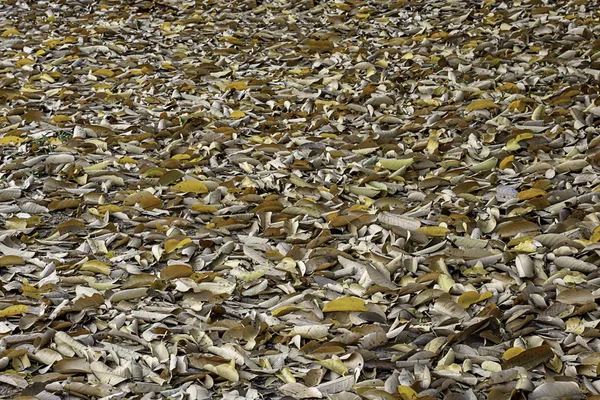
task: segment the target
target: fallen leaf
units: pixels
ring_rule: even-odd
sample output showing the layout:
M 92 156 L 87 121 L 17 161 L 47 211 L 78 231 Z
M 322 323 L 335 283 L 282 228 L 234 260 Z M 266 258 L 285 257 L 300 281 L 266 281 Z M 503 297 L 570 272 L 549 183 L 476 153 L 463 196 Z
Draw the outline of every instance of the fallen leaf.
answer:
M 0 310 L 0 317 L 10 317 L 19 315 L 24 314 L 29 312 L 29 307 L 26 305 L 12 305 Z
M 365 304 L 364 300 L 358 298 L 350 297 L 341 297 L 336 299 L 332 300 L 325 304 L 323 308 L 323 312 L 353 311 L 369 311 Z
M 555 355 L 551 347 L 547 345 L 543 345 L 537 347 L 531 348 L 512 356 L 503 363 L 502 369 L 505 370 L 518 366 L 529 370 L 550 359 Z
M 230 119 L 234 119 L 233 120 L 244 118 L 246 115 L 243 111 L 239 110 L 234 110 L 230 115 Z
M 92 272 L 107 275 L 109 275 L 111 271 L 110 266 L 103 262 L 98 260 L 90 260 L 85 262 L 84 262 L 80 268 L 81 269 L 79 270 Z
M 172 190 L 187 193 L 193 193 L 198 194 L 207 193 L 208 191 L 207 187 L 201 182 L 194 180 L 185 180 L 177 184 L 172 187 Z
M 466 113 L 471 113 L 469 112 L 480 110 L 497 108 L 498 106 L 496 103 L 490 100 L 484 99 L 480 99 L 472 102 L 469 105 L 465 110 Z

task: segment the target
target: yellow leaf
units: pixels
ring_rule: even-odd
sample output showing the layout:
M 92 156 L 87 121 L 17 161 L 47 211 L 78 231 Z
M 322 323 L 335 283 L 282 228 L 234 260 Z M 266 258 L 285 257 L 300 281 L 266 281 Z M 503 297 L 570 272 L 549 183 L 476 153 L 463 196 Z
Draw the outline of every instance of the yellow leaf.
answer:
M 600 241 L 600 226 L 599 226 L 595 228 L 595 229 L 589 240 L 594 243 Z M 1 262 L 0 265 L 2 265 Z M 1 257 L 0 259 L 1 261 Z
M 496 103 L 490 100 L 484 99 L 474 100 L 466 109 L 465 112 L 468 113 L 472 111 L 488 109 L 497 108 L 498 106 Z
M 109 266 L 103 262 L 98 260 L 88 260 L 90 261 L 86 261 L 81 267 L 80 270 L 85 271 L 87 271 L 97 273 L 105 275 L 109 275 L 111 271 Z
M 454 286 L 455 282 L 450 275 L 446 274 L 440 274 L 438 278 L 438 284 L 443 291 L 448 293 Z
M 419 397 L 416 391 L 411 388 L 411 387 L 403 385 L 399 385 L 397 389 L 398 392 L 402 400 L 418 400 Z
M 43 42 L 44 47 L 45 46 L 51 48 L 53 48 L 64 43 L 64 41 L 63 40 L 53 39 L 49 39 Z
M 22 68 L 23 66 L 32 65 L 36 63 L 32 60 L 28 58 L 24 58 L 19 60 L 15 63 L 15 67 Z
M 509 247 L 515 246 L 524 242 L 531 241 L 532 237 L 530 236 L 521 236 L 510 240 L 507 244 L 508 248 Z
M 512 250 L 511 248 L 511 252 L 520 253 L 533 253 L 537 251 L 537 247 L 533 242 L 532 240 L 524 240 L 516 245 Z
M 210 364 L 205 365 L 203 368 L 218 375 L 232 382 L 236 382 L 239 381 L 239 375 L 236 369 L 235 359 L 232 359 L 229 363 L 221 364 L 216 367 Z
M 481 294 L 474 291 L 464 292 L 459 298 L 457 303 L 461 305 L 465 309 L 478 302 L 483 301 L 493 296 L 491 292 L 485 292 Z
M 534 111 L 532 115 L 532 120 L 536 121 L 540 120 L 544 120 L 543 119 L 545 115 L 545 107 L 542 105 L 538 105 Z
M 14 136 L 6 136 L 1 138 L 0 139 L 0 145 L 17 145 L 22 143 L 26 141 L 26 139 L 20 137 Z
M 348 373 L 348 369 L 344 363 L 341 360 L 337 359 L 328 359 L 326 360 L 316 361 L 315 363 L 324 367 L 340 375 L 344 376 Z
M 188 154 L 183 153 L 181 154 L 177 154 L 172 157 L 172 159 L 180 161 L 184 160 L 188 160 L 192 157 Z
M 191 209 L 193 211 L 195 211 L 203 213 L 213 213 L 217 211 L 217 208 L 213 206 L 206 205 L 199 203 L 194 203 L 196 204 L 192 204 Z
M 527 107 L 527 103 L 524 99 L 520 99 L 514 101 L 509 104 L 508 108 L 507 108 L 509 112 L 516 112 L 514 111 L 521 112 L 525 112 L 525 111 Z
M 519 144 L 520 141 L 530 139 L 534 137 L 533 133 L 529 132 L 528 132 L 517 135 L 516 137 L 509 140 L 506 145 L 506 149 L 509 151 L 516 151 L 520 149 L 521 148 Z
M 275 317 L 277 317 L 285 315 L 295 311 L 299 310 L 299 308 L 294 306 L 283 306 L 273 310 L 272 315 Z
M 3 37 L 16 36 L 20 36 L 21 34 L 18 30 L 14 29 L 8 29 L 4 31 L 1 36 Z
M 29 312 L 29 309 L 27 305 L 14 305 L 6 308 L 2 310 L 0 310 L 0 317 L 7 317 L 21 315 L 21 314 Z
M 179 248 L 183 247 L 193 241 L 189 238 L 185 238 L 182 240 L 174 239 L 170 239 L 166 241 L 165 246 L 165 250 L 167 254 L 172 252 Z
M 539 189 L 533 188 L 531 189 L 525 190 L 521 192 L 516 195 L 516 198 L 520 200 L 528 200 L 537 197 L 541 196 L 545 196 L 547 194 L 546 191 Z
M 113 87 L 113 85 L 105 83 L 97 83 L 93 85 L 92 88 L 97 91 L 104 91 Z
M 498 159 L 494 157 L 492 157 L 488 159 L 487 160 L 477 164 L 470 166 L 469 169 L 474 172 L 480 172 L 489 171 L 491 170 L 497 165 Z
M 45 81 L 49 83 L 54 83 L 55 81 L 53 77 L 46 73 L 42 73 L 44 74 L 39 75 L 39 79 Z
M 52 291 L 53 287 L 54 286 L 50 284 L 46 284 L 39 288 L 27 284 L 23 286 L 22 291 L 25 296 L 36 299 L 40 299 L 42 294 Z
M 235 120 L 240 119 L 245 117 L 246 115 L 243 111 L 239 110 L 234 110 L 230 115 L 230 119 L 234 119 Z
M 439 146 L 439 142 L 437 138 L 431 137 L 430 137 L 427 145 L 426 150 L 428 154 L 432 154 L 436 152 Z
M 27 220 L 21 218 L 14 217 L 10 218 L 6 221 L 6 227 L 9 229 L 23 229 L 27 228 Z
M 459 297 L 458 302 L 463 308 L 467 308 L 471 305 L 475 303 L 479 300 L 479 293 L 478 293 L 474 291 L 470 291 L 464 293 Z
M 578 335 L 581 335 L 585 330 L 585 326 L 581 319 L 577 318 L 571 318 L 566 321 L 565 326 L 565 331 L 570 333 L 574 333 Z
M 237 82 L 232 82 L 227 85 L 227 89 L 234 89 L 239 91 L 249 89 L 249 87 L 246 82 L 240 81 L 235 81 Z
M 7 266 L 22 265 L 26 264 L 23 258 L 19 256 L 11 255 L 0 256 L 0 266 Z
M 414 160 L 414 158 L 408 158 L 406 159 L 379 159 L 378 164 L 382 167 L 391 170 L 395 170 L 393 171 L 399 170 L 404 167 L 408 167 L 413 164 Z
M 294 383 L 297 381 L 288 367 L 283 367 L 280 372 L 280 373 L 276 375 L 285 383 Z
M 208 193 L 208 189 L 202 182 L 194 180 L 185 180 L 173 186 L 172 189 L 176 191 L 188 193 L 193 193 L 197 194 Z
M 515 157 L 514 155 L 509 155 L 511 156 L 506 157 L 500 162 L 499 167 L 502 170 L 506 168 L 514 161 Z
M 417 231 L 418 231 L 430 237 L 443 237 L 447 234 L 446 233 L 450 232 L 450 229 L 440 226 L 425 226 L 417 229 Z
M 358 298 L 350 297 L 341 297 L 328 302 L 323 308 L 323 312 L 351 311 L 369 311 L 365 304 L 364 300 Z
M 561 372 L 563 368 L 563 363 L 561 359 L 555 354 L 552 359 L 545 364 L 546 367 L 557 373 Z
M 491 292 L 487 291 L 482 293 L 481 294 L 479 300 L 479 301 L 483 301 L 488 299 L 494 296 L 493 295 Z
M 423 100 L 419 100 L 425 105 L 435 106 L 437 107 L 441 105 L 441 104 L 438 100 L 432 99 L 425 99 Z
M 502 358 L 505 360 L 508 360 L 513 357 L 525 351 L 525 349 L 517 347 L 514 347 L 507 349 L 504 353 Z
M 99 212 L 104 213 L 108 212 L 111 213 L 117 212 L 121 212 L 124 210 L 120 206 L 112 204 L 106 204 L 108 205 L 103 205 L 98 207 Z
M 55 123 L 71 122 L 72 121 L 72 117 L 60 114 L 50 118 L 50 122 Z
M 58 138 L 52 137 L 48 139 L 48 144 L 52 146 L 58 146 L 62 144 L 64 142 Z
M 497 87 L 497 90 L 510 93 L 516 93 L 520 92 L 520 90 L 516 84 L 512 83 L 507 83 Z
M 149 201 L 153 199 L 159 200 L 151 193 L 146 190 L 142 190 L 128 195 L 123 201 L 123 206 L 133 206 L 137 204 L 141 204 L 145 201 Z
M 554 353 L 552 349 L 549 345 L 543 345 L 530 348 L 512 357 L 501 366 L 504 371 L 517 366 L 522 367 L 528 370 L 533 368 L 540 364 L 548 361 L 554 357 Z
M 121 164 L 138 164 L 138 161 L 134 159 L 129 156 L 125 156 L 118 159 L 117 158 L 117 162 Z
M 95 76 L 99 76 L 109 78 L 113 76 L 114 76 L 115 73 L 112 70 L 104 68 L 102 68 L 93 72 L 94 77 Z

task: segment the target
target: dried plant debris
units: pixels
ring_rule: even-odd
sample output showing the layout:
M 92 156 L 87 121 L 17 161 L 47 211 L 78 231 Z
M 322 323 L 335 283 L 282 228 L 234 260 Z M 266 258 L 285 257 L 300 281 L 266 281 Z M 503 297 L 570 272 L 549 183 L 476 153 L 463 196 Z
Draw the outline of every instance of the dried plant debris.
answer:
M 600 293 L 600 135 L 600 8 L 594 0 L 302 1 L 4 1 L 0 3 L 0 379 L 0 397 L 30 399 L 305 399 L 600 399 L 600 313 L 596 306 Z

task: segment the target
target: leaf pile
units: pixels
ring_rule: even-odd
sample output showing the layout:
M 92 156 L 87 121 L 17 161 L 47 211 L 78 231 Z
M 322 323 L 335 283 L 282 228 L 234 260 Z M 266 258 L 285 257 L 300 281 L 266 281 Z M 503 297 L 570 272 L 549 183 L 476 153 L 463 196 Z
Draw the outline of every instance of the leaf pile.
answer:
M 600 10 L 594 2 L 580 0 L 548 2 L 538 0 L 340 1 L 71 1 L 45 2 L 6 0 L 0 4 L 0 158 L 0 394 L 21 399 L 101 398 L 254 399 L 265 398 L 396 399 L 578 399 L 600 397 L 599 363 L 600 203 L 599 155 Z

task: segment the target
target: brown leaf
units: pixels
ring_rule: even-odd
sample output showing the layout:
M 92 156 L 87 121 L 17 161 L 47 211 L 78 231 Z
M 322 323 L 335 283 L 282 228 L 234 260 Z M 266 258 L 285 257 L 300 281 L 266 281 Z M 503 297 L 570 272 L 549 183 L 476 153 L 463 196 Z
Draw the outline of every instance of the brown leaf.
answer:
M 173 265 L 167 266 L 162 269 L 159 274 L 160 279 L 167 281 L 173 279 L 177 278 L 188 277 L 192 275 L 194 271 L 191 266 L 180 264 L 175 264 Z

